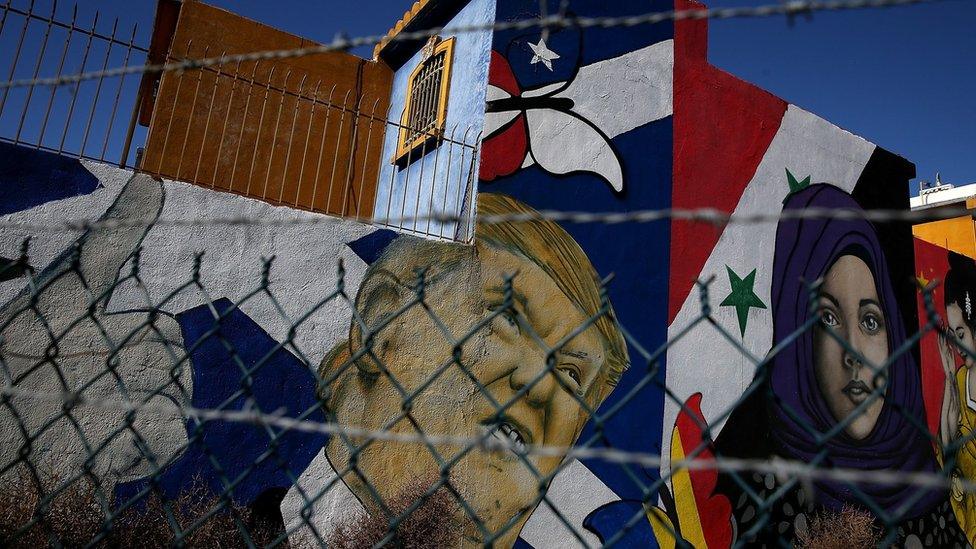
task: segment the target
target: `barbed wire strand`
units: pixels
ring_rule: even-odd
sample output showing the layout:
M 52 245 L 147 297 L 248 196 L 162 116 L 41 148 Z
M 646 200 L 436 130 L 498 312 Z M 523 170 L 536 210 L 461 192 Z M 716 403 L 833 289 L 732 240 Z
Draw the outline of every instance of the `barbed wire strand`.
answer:
M 536 444 L 525 444 L 520 450 L 505 441 L 488 437 L 396 432 L 389 430 L 364 428 L 332 422 L 319 422 L 295 419 L 286 415 L 284 410 L 267 413 L 244 410 L 228 410 L 179 406 L 185 417 L 203 422 L 218 420 L 264 426 L 278 427 L 286 430 L 327 435 L 341 435 L 352 438 L 393 442 L 465 448 L 473 446 L 487 452 L 516 452 L 529 455 L 570 459 L 597 459 L 620 464 L 632 464 L 658 468 L 666 465 L 671 470 L 714 470 L 724 472 L 746 472 L 769 473 L 781 477 L 861 483 L 907 485 L 923 488 L 948 488 L 952 480 L 943 475 L 936 473 L 894 471 L 882 469 L 871 470 L 836 467 L 827 468 L 789 459 L 749 459 L 718 456 L 713 458 L 694 457 L 676 461 L 666 460 L 659 454 L 623 450 L 607 447 L 585 447 Z M 117 398 L 92 399 L 76 393 L 57 393 L 23 390 L 7 386 L 0 389 L 0 397 L 21 397 L 61 403 L 68 410 L 80 407 L 92 407 L 123 412 L 148 412 L 166 416 L 172 414 L 172 408 L 147 401 L 143 402 Z M 959 478 L 956 485 L 971 493 L 976 493 L 976 482 Z
M 371 35 L 348 39 L 340 33 L 331 43 L 316 46 L 225 55 L 158 64 L 116 68 L 55 77 L 22 79 L 0 82 L 0 89 L 34 86 L 56 86 L 100 78 L 136 74 L 183 71 L 230 63 L 295 58 L 385 43 L 423 40 L 443 33 L 460 34 L 490 31 L 521 30 L 536 28 L 601 28 L 628 27 L 683 20 L 757 18 L 778 16 L 793 17 L 826 11 L 845 11 L 861 9 L 875 9 L 947 2 L 952 0 L 840 0 L 818 1 L 795 0 L 775 4 L 747 7 L 702 8 L 656 12 L 627 16 L 585 17 L 556 14 L 546 17 L 478 24 L 430 28 L 416 31 L 405 31 L 392 35 Z
M 810 220 L 814 219 L 865 220 L 877 223 L 925 223 L 972 215 L 972 210 L 962 206 L 947 206 L 924 210 L 890 209 L 857 210 L 809 207 L 772 213 L 731 213 L 712 208 L 673 208 L 636 210 L 624 212 L 599 212 L 544 210 L 532 213 L 492 214 L 478 215 L 479 223 L 491 224 L 532 222 L 545 220 L 579 224 L 598 223 L 603 224 L 648 223 L 670 220 L 711 223 L 716 225 L 777 223 L 781 220 Z M 268 219 L 264 217 L 162 218 L 154 220 L 107 219 L 101 220 L 75 219 L 46 223 L 0 220 L 0 230 L 17 230 L 47 232 L 99 230 L 132 227 L 167 226 L 171 227 L 232 226 L 280 227 L 354 222 L 368 224 L 396 225 L 414 221 L 458 222 L 465 220 L 462 216 L 442 214 L 371 218 L 349 217 L 337 217 L 323 213 L 302 211 L 300 215 L 283 219 Z

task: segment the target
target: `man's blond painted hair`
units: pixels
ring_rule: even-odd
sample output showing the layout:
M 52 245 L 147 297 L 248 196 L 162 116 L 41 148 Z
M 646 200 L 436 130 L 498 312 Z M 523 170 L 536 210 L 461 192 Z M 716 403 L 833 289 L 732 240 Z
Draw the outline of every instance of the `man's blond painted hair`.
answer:
M 431 241 L 405 235 L 398 238 L 387 247 L 376 262 L 371 265 L 364 278 L 363 285 L 376 273 L 383 271 L 393 275 L 403 283 L 412 286 L 415 281 L 414 270 L 418 264 L 429 268 L 428 274 L 435 277 L 475 258 L 478 246 L 489 246 L 523 257 L 540 267 L 582 314 L 589 318 L 599 315 L 592 323 L 603 338 L 607 357 L 605 366 L 607 391 L 616 385 L 628 365 L 627 347 L 608 300 L 604 305 L 600 280 L 588 257 L 573 238 L 558 223 L 540 218 L 536 210 L 509 196 L 492 193 L 480 193 L 477 198 L 479 219 L 476 230 L 476 246 Z M 522 214 L 533 219 L 525 221 L 482 222 L 483 216 Z M 357 299 L 357 307 L 363 306 L 362 300 Z
M 600 280 L 588 257 L 575 240 L 557 223 L 538 217 L 538 212 L 525 204 L 506 195 L 482 192 L 478 197 L 478 209 L 479 219 L 476 232 L 476 241 L 520 255 L 536 264 L 552 279 L 567 298 L 588 318 L 597 315 L 604 306 Z M 608 300 L 605 304 L 605 312 L 594 321 L 594 325 L 605 341 L 607 356 L 608 385 L 615 386 L 628 365 L 627 347 Z M 485 223 L 481 221 L 483 216 L 523 214 L 527 217 L 536 217 L 530 221 L 505 221 L 497 223 Z

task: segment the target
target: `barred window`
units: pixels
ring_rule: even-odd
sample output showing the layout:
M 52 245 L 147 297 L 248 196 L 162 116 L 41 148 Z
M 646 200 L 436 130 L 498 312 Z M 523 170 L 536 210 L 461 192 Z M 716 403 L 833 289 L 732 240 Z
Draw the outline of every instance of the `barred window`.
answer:
M 421 61 L 411 74 L 408 81 L 405 108 L 402 116 L 397 151 L 393 163 L 405 163 L 411 158 L 419 158 L 431 144 L 435 144 L 443 135 L 446 118 L 451 62 L 452 63 L 454 38 L 442 40 L 438 37 L 432 37 L 423 48 Z

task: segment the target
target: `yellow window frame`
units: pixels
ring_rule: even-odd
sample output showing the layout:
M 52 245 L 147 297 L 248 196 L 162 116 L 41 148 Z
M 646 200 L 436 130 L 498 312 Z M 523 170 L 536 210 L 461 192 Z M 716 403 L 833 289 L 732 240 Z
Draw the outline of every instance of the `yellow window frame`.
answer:
M 406 94 L 406 103 L 401 117 L 397 148 L 392 163 L 397 164 L 406 163 L 413 153 L 431 142 L 440 140 L 444 134 L 447 112 L 455 38 L 442 39 L 433 36 L 423 48 L 424 54 L 422 60 L 413 70 L 408 79 Z M 436 111 L 436 122 L 433 129 L 427 131 L 408 140 L 411 130 L 407 125 L 411 115 L 413 92 L 417 78 L 428 64 L 434 61 L 443 52 L 444 58 Z

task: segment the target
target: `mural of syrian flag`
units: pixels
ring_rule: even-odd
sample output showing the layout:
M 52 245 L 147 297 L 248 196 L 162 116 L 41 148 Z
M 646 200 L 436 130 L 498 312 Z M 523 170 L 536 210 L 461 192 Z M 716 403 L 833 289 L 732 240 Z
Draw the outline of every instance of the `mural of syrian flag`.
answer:
M 497 51 L 493 51 L 490 66 L 480 176 L 482 181 L 491 181 L 535 164 L 552 175 L 565 175 L 580 172 L 597 173 L 616 193 L 624 190 L 624 176 L 619 155 L 611 141 L 616 136 L 672 114 L 672 92 L 673 40 L 665 40 L 626 54 L 579 67 L 569 80 L 555 82 L 529 89 L 522 89 L 507 59 Z
M 673 338 L 701 315 L 700 294 L 693 281 L 710 279 L 709 294 L 714 319 L 728 338 L 706 322 L 668 347 L 666 383 L 680 401 L 701 392 L 701 411 L 708 424 L 721 428 L 720 415 L 734 405 L 755 374 L 755 361 L 761 360 L 771 347 L 773 332 L 770 298 L 776 222 L 754 224 L 730 223 L 717 233 L 701 224 L 673 223 L 669 339 Z M 747 138 L 769 142 L 754 168 L 747 157 L 729 164 L 699 166 L 703 182 L 712 177 L 726 181 L 718 199 L 729 202 L 724 209 L 734 215 L 778 214 L 787 195 L 812 183 L 828 182 L 852 194 L 876 183 L 869 171 L 892 155 L 867 141 L 793 105 L 787 105 L 781 119 L 767 119 L 768 138 L 758 129 Z M 700 203 L 704 190 L 695 185 L 679 186 L 677 166 L 673 202 Z M 681 408 L 674 401 L 665 402 L 664 426 L 673 424 Z M 669 456 L 670 437 L 662 437 L 662 457 Z M 895 179 L 887 194 L 901 191 Z M 768 113 L 775 117 L 776 105 L 769 105 Z M 750 358 L 738 349 L 737 344 L 749 352 Z M 683 253 L 687 249 L 698 253 Z

